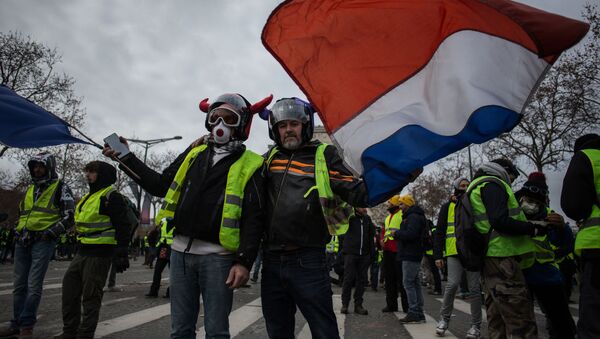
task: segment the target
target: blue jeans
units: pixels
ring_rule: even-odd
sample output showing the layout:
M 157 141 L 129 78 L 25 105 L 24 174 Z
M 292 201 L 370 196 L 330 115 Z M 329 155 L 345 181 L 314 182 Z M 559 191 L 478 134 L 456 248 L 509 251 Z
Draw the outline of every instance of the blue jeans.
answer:
M 404 260 L 398 263 L 402 265 L 403 278 L 403 283 L 407 296 L 409 307 L 409 313 L 420 317 L 424 317 L 423 310 L 423 306 L 424 304 L 419 275 L 420 266 L 420 262 L 417 262 Z
M 26 247 L 17 242 L 15 251 L 14 268 L 13 313 L 13 318 L 10 325 L 15 328 L 26 328 L 34 326 L 37 318 L 37 312 L 41 299 L 44 278 L 48 268 L 49 263 L 54 251 L 56 241 L 42 240 L 36 240 Z
M 337 323 L 333 309 L 331 283 L 326 262 L 325 249 L 302 249 L 290 252 L 264 252 L 261 291 L 262 306 L 268 334 L 271 339 L 288 338 L 294 338 L 296 305 L 308 322 L 312 338 L 339 338 Z
M 225 283 L 233 263 L 234 255 L 219 255 L 215 254 L 203 255 L 186 254 L 173 250 L 171 253 L 170 266 L 171 331 L 171 338 L 196 338 L 196 325 L 198 317 L 201 295 L 204 307 L 204 326 L 207 338 L 230 338 L 228 318 L 232 308 L 233 292 Z

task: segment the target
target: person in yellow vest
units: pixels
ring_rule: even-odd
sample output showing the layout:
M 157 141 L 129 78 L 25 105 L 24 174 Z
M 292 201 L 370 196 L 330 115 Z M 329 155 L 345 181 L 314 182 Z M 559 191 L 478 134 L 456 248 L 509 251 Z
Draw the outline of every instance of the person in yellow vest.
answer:
M 381 233 L 381 246 L 383 249 L 383 272 L 385 283 L 386 301 L 386 305 L 381 311 L 385 313 L 398 312 L 398 296 L 400 295 L 402 309 L 404 313 L 408 313 L 408 300 L 402 280 L 403 273 L 401 265 L 396 264 L 397 248 L 397 242 L 394 240 L 393 233 L 400 228 L 402 220 L 402 212 L 399 207 L 400 203 L 400 195 L 396 195 L 387 200 L 387 205 L 388 215 L 385 220 Z
M 203 299 L 205 333 L 207 337 L 229 337 L 229 315 L 232 308 L 233 290 L 246 284 L 264 232 L 264 212 L 266 208 L 266 200 L 264 194 L 263 157 L 246 149 L 243 143 L 249 136 L 253 114 L 264 110 L 271 100 L 272 96 L 252 105 L 240 94 L 225 94 L 220 96 L 211 105 L 206 98 L 200 104 L 200 109 L 206 113 L 205 127 L 210 131 L 210 135 L 200 138 L 181 154 L 161 174 L 154 171 L 130 153 L 120 159 L 137 175 L 120 166 L 127 173 L 150 194 L 164 198 L 164 204 L 155 219 L 172 218 L 167 228 L 174 227 L 170 263 L 171 338 L 195 338 L 201 295 Z M 102 153 L 110 157 L 119 156 L 117 152 L 106 146 Z
M 33 330 L 37 317 L 37 311 L 42 295 L 43 281 L 58 238 L 67 229 L 73 226 L 74 204 L 73 196 L 69 186 L 57 177 L 55 157 L 51 153 L 44 152 L 34 156 L 27 164 L 32 178 L 32 183 L 28 188 L 24 198 L 19 205 L 20 214 L 15 236 L 13 308 L 13 318 L 7 327 L 0 329 L 0 337 L 18 335 L 22 338 L 30 338 L 33 334 Z
M 600 338 L 600 323 L 598 319 L 600 315 L 600 137 L 596 134 L 588 134 L 576 139 L 574 147 L 574 153 L 564 178 L 561 199 L 561 206 L 566 216 L 578 222 L 579 230 L 576 237 L 575 248 L 575 254 L 579 256 L 581 269 L 580 282 L 580 292 L 579 319 L 577 325 L 577 334 L 579 339 Z
M 160 220 L 159 235 L 159 239 L 156 244 L 157 250 L 157 261 L 154 270 L 153 281 L 149 292 L 144 296 L 152 298 L 158 297 L 158 292 L 160 288 L 161 276 L 164 269 L 167 265 L 170 265 L 171 246 L 173 242 L 173 232 L 174 228 L 168 228 L 168 218 L 164 218 Z M 165 297 L 168 298 L 171 290 L 167 289 Z
M 562 230 L 567 227 L 562 216 L 549 209 L 549 193 L 544 173 L 534 172 L 528 176 L 528 180 L 524 183 L 521 189 L 514 194 L 519 201 L 520 205 L 528 221 L 547 223 L 546 232 L 541 232 L 532 238 L 535 245 L 535 261 L 532 266 L 523 270 L 526 282 L 531 293 L 546 316 L 550 338 L 563 338 L 567 339 L 575 337 L 576 327 L 570 312 L 567 298 L 564 292 L 562 275 L 556 262 L 555 251 L 574 239 Z
M 339 333 L 333 308 L 331 284 L 327 272 L 325 247 L 332 235 L 339 235 L 346 231 L 352 210 L 350 206 L 367 207 L 367 191 L 363 182 L 354 178 L 345 166 L 335 147 L 329 146 L 318 141 L 312 141 L 315 109 L 308 103 L 298 98 L 283 98 L 276 102 L 268 115 L 269 134 L 276 144 L 267 154 L 267 235 L 263 262 L 261 299 L 268 335 L 272 338 L 294 338 L 296 308 L 299 308 L 309 324 L 313 338 L 339 338 Z
M 456 204 L 465 192 L 469 184 L 468 178 L 457 178 L 453 183 L 453 187 L 454 191 L 449 201 L 441 206 L 438 216 L 437 225 L 437 231 L 434 237 L 434 257 L 436 266 L 441 269 L 444 265 L 444 258 L 446 258 L 446 262 L 448 273 L 448 278 L 444 293 L 440 314 L 440 320 L 437 325 L 436 330 L 436 334 L 440 336 L 444 335 L 448 328 L 453 310 L 454 300 L 464 272 L 468 281 L 469 291 L 467 299 L 470 303 L 471 317 L 471 326 L 466 335 L 467 339 L 475 339 L 480 337 L 482 320 L 480 272 L 466 271 L 459 260 L 456 245 L 454 212 Z
M 132 226 L 127 216 L 127 206 L 123 196 L 112 186 L 116 181 L 116 169 L 110 164 L 100 161 L 92 161 L 83 168 L 90 190 L 78 203 L 75 210 L 75 227 L 77 234 L 78 251 L 64 275 L 62 285 L 62 299 L 63 333 L 53 339 L 88 338 L 93 338 L 96 328 L 99 316 L 103 294 L 103 289 L 112 263 L 119 273 L 124 271 L 129 267 L 128 254 L 129 233 Z
M 531 238 L 538 230 L 535 225 L 527 221 L 510 186 L 520 173 L 512 162 L 506 159 L 496 159 L 481 166 L 476 172 L 467 190 L 472 208 L 475 228 L 487 237 L 487 249 L 484 260 L 482 274 L 488 323 L 488 333 L 491 338 L 537 338 L 537 329 L 533 307 L 522 271 L 533 264 L 535 248 Z

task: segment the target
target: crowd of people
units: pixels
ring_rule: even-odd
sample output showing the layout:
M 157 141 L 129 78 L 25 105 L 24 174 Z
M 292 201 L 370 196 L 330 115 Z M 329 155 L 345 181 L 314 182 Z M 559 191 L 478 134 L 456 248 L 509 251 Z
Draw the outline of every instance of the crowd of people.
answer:
M 422 275 L 431 275 L 431 294 L 443 296 L 436 333 L 442 337 L 448 329 L 458 289 L 471 306 L 471 325 L 465 337 L 481 337 L 482 303 L 486 309 L 489 338 L 537 338 L 537 326 L 534 315 L 534 299 L 545 314 L 552 338 L 599 338 L 600 299 L 600 136 L 586 134 L 575 142 L 575 152 L 564 181 L 561 203 L 565 215 L 578 222 L 577 239 L 563 217 L 549 208 L 549 188 L 543 173 L 532 173 L 517 191 L 511 186 L 520 173 L 510 160 L 498 159 L 481 165 L 471 179 L 458 177 L 434 224 L 411 194 L 397 195 L 387 201 L 388 213 L 383 225 L 376 225 L 369 216 L 367 186 L 346 168 L 336 148 L 313 139 L 315 109 L 308 103 L 297 98 L 281 98 L 268 109 L 272 96 L 253 104 L 238 94 L 224 94 L 211 103 L 203 99 L 199 108 L 206 113 L 205 125 L 210 134 L 195 141 L 161 172 L 154 171 L 132 153 L 122 154 L 105 145 L 103 155 L 120 161 L 120 169 L 151 194 L 165 199 L 156 219 L 160 224 L 136 244 L 145 249 L 145 264 L 154 268 L 153 282 L 146 296 L 158 298 L 163 270 L 168 264 L 171 277 L 165 295 L 171 302 L 171 338 L 194 338 L 202 298 L 206 338 L 228 338 L 234 290 L 260 278 L 262 309 L 269 338 L 294 338 L 296 309 L 305 316 L 313 338 L 340 338 L 333 303 L 330 270 L 335 269 L 342 289 L 341 313 L 369 314 L 364 303 L 366 285 L 376 290 L 383 279 L 387 303 L 382 312 L 406 312 L 400 322 L 407 325 L 425 322 Z M 62 311 L 64 332 L 54 338 L 93 338 L 97 324 L 105 282 L 114 274 L 127 270 L 129 263 L 132 230 L 136 227 L 126 198 L 115 189 L 116 167 L 104 161 L 92 161 L 83 168 L 90 190 L 76 203 L 69 187 L 58 176 L 53 155 L 41 152 L 28 163 L 32 181 L 20 206 L 19 220 L 15 230 L 13 317 L 10 326 L 0 331 L 0 336 L 32 337 L 41 296 L 43 279 L 59 239 L 68 231 L 76 236 L 77 249 L 63 278 Z M 268 116 L 269 135 L 276 144 L 262 156 L 244 148 L 254 113 Z M 577 327 L 567 307 L 575 269 L 579 266 L 580 314 Z M 475 229 L 479 243 L 468 242 Z M 466 253 L 480 255 L 469 257 L 479 263 L 476 270 Z M 414 180 L 422 170 L 410 174 Z

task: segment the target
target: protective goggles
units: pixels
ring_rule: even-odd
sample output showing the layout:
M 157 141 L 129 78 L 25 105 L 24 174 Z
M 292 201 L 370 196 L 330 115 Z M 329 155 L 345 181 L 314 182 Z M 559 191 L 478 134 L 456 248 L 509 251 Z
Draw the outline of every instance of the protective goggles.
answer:
M 548 191 L 545 189 L 534 186 L 524 185 L 523 188 L 524 189 L 529 191 L 535 194 L 539 194 L 546 195 L 548 194 Z
M 229 108 L 225 107 L 219 107 L 214 109 L 209 112 L 208 120 L 208 124 L 212 126 L 217 125 L 221 119 L 225 126 L 232 127 L 238 127 L 241 121 L 241 117 L 239 113 Z

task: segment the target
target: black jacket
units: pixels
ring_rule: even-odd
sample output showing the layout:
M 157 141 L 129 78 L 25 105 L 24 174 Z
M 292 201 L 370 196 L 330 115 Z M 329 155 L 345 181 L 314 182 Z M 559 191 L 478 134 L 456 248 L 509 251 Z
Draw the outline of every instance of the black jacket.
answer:
M 265 248 L 270 251 L 284 249 L 289 246 L 296 247 L 306 247 L 325 248 L 330 238 L 319 200 L 318 190 L 314 189 L 305 197 L 308 191 L 316 185 L 314 175 L 315 153 L 320 142 L 314 141 L 293 152 L 280 148 L 271 161 L 266 175 L 268 184 L 267 223 L 267 240 Z M 331 146 L 326 148 L 324 153 L 330 177 L 331 188 L 334 193 L 352 206 L 361 207 L 367 207 L 367 200 L 366 187 L 363 182 L 355 179 L 344 165 L 335 147 Z
M 219 236 L 227 175 L 230 167 L 242 154 L 244 149 L 235 152 L 218 161 L 216 165 L 212 165 L 213 146 L 211 144 L 208 149 L 200 153 L 189 169 L 187 176 L 182 183 L 183 189 L 174 216 L 172 223 L 175 227 L 174 235 L 180 234 L 187 236 L 191 239 L 199 239 L 220 245 Z M 235 260 L 249 269 L 253 264 L 264 229 L 264 214 L 265 206 L 263 169 L 258 169 L 246 185 L 242 206 L 242 214 L 240 222 L 240 243 Z M 128 155 L 123 159 L 126 164 L 143 179 L 132 178 L 148 192 L 155 196 L 161 197 L 165 196 L 180 166 L 189 152 L 193 148 L 189 147 L 181 154 L 160 174 L 149 168 L 132 154 Z
M 597 203 L 593 170 L 590 160 L 583 152 L 579 151 L 573 155 L 570 163 L 564 178 L 561 199 L 561 206 L 566 215 L 573 220 L 578 221 L 588 218 L 591 214 L 593 205 Z M 582 258 L 587 259 L 587 258 L 600 259 L 600 250 L 584 250 L 582 253 Z M 600 139 L 589 143 L 588 149 L 600 149 Z
M 117 242 L 116 247 L 128 248 L 130 231 L 134 225 L 131 225 L 128 217 L 128 206 L 123 196 L 114 190 L 107 198 L 103 196 L 100 200 L 100 205 L 99 214 L 109 216 L 112 224 L 115 229 L 115 238 Z M 86 201 L 92 194 L 109 186 L 116 182 L 116 171 L 114 167 L 101 161 L 96 182 L 90 185 L 90 193 L 78 207 L 80 209 L 85 205 Z M 111 257 L 114 251 L 115 245 L 98 245 L 84 244 L 78 243 L 78 253 L 83 256 L 106 257 Z
M 397 242 L 398 246 L 398 250 L 396 259 L 399 261 L 403 260 L 410 261 L 421 261 L 425 250 L 423 244 L 427 225 L 426 224 L 427 222 L 423 211 L 419 206 L 415 205 L 408 208 L 406 212 L 403 212 L 403 217 L 400 229 L 394 233 L 394 238 Z
M 433 256 L 435 260 L 442 259 L 445 248 L 446 235 L 447 231 L 448 223 L 448 209 L 451 201 L 449 201 L 440 207 L 440 210 L 438 215 L 436 231 L 433 234 L 434 241 L 433 252 Z
M 349 227 L 347 232 L 343 236 L 343 242 L 342 254 L 362 255 L 360 256 L 371 255 L 374 247 L 375 227 L 372 222 L 370 217 L 367 215 L 361 216 L 353 215 L 349 220 Z

